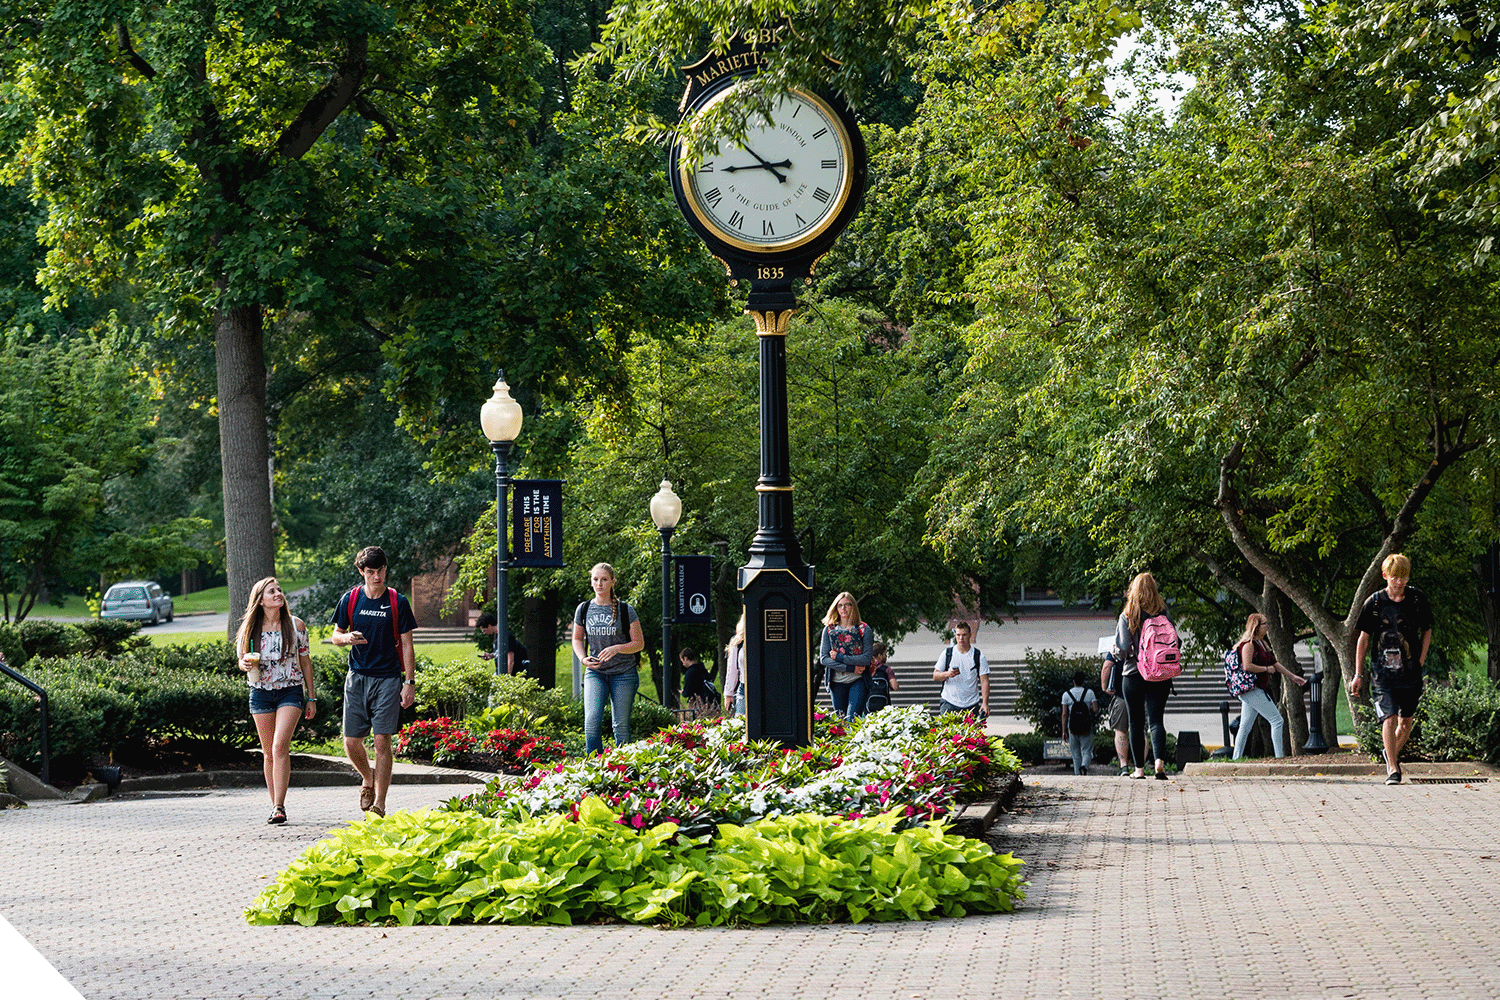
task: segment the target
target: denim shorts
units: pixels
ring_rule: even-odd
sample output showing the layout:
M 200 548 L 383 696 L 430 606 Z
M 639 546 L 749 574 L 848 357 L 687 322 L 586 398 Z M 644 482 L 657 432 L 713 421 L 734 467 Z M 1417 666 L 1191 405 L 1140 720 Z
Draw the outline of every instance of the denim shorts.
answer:
M 281 707 L 292 707 L 302 710 L 306 701 L 303 687 L 300 683 L 289 687 L 273 689 L 249 688 L 249 710 L 252 715 L 276 713 Z

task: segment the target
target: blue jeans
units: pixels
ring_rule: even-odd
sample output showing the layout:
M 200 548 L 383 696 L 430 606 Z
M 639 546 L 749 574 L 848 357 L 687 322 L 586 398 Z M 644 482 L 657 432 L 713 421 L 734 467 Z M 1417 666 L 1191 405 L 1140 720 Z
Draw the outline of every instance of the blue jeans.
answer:
M 850 684 L 835 684 L 829 679 L 829 688 L 835 715 L 841 715 L 851 720 L 864 715 L 869 691 L 869 675 L 862 674 Z
M 746 713 L 746 698 L 745 685 L 740 682 L 735 693 L 733 715 L 736 717 L 744 717 Z
M 583 693 L 585 717 L 584 723 L 586 752 L 590 754 L 601 753 L 603 748 L 600 730 L 606 702 L 610 702 L 614 740 L 618 747 L 630 742 L 630 710 L 639 685 L 639 674 L 636 669 L 610 675 L 603 675 L 594 670 L 585 668 L 583 682 Z
M 1265 690 L 1255 688 L 1238 696 L 1242 707 L 1239 730 L 1235 742 L 1233 760 L 1241 759 L 1244 755 L 1258 715 L 1265 718 L 1270 725 L 1274 756 L 1278 758 L 1285 756 L 1285 719 Z
M 1080 735 L 1069 732 L 1067 736 L 1075 776 L 1082 773 L 1092 764 L 1094 742 L 1094 733 Z

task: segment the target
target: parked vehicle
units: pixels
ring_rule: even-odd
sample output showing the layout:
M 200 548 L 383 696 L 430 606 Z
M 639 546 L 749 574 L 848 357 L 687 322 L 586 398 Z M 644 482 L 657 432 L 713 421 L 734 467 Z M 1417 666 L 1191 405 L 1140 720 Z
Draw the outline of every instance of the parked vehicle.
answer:
M 151 625 L 173 621 L 173 599 L 157 583 L 149 581 L 124 581 L 112 585 L 105 594 L 101 606 L 100 617 L 143 621 Z

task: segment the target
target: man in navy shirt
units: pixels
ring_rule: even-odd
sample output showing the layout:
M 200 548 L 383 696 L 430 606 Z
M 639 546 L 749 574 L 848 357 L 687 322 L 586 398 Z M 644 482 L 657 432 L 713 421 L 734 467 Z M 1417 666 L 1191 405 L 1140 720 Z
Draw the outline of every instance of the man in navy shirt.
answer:
M 400 708 L 410 708 L 415 702 L 415 662 L 412 634 L 417 625 L 407 599 L 386 586 L 387 562 L 382 549 L 371 545 L 361 550 L 354 561 L 365 583 L 340 600 L 334 611 L 332 643 L 349 649 L 349 665 L 344 694 L 344 742 L 348 758 L 362 778 L 360 809 L 383 817 L 393 764 L 392 737 L 398 730 Z M 373 732 L 376 760 L 372 770 L 364 745 L 364 737 Z

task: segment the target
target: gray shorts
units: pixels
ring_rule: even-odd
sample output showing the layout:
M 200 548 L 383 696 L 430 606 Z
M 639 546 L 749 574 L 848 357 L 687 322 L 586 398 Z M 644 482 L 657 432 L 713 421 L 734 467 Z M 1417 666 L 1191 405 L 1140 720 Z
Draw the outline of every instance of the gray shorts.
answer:
M 1117 695 L 1112 698 L 1108 712 L 1108 721 L 1112 730 L 1123 732 L 1128 732 L 1128 709 L 1124 698 Z
M 395 735 L 399 729 L 400 697 L 404 678 L 399 674 L 388 676 L 370 676 L 350 670 L 346 676 L 343 709 L 343 729 L 345 737 L 362 738 L 372 732 L 376 735 Z

